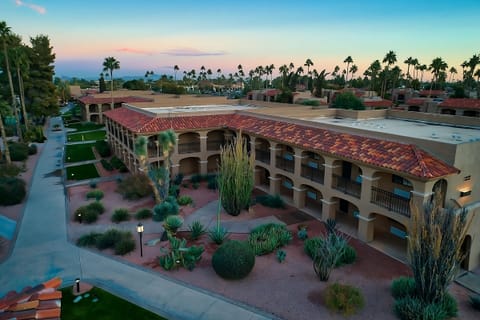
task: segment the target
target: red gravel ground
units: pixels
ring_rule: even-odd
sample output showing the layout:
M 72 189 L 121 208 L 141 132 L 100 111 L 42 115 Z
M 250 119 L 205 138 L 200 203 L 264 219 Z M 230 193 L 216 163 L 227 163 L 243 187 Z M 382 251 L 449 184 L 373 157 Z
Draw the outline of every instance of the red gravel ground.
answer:
M 189 241 L 189 245 L 194 244 L 201 244 L 205 246 L 205 251 L 200 262 L 193 271 L 182 269 L 171 271 L 165 271 L 158 265 L 157 258 L 161 254 L 161 250 L 167 250 L 168 242 L 161 242 L 154 246 L 143 246 L 144 256 L 140 258 L 139 249 L 123 257 L 127 261 L 141 265 L 185 283 L 246 304 L 258 308 L 283 319 L 343 319 L 343 316 L 332 313 L 325 307 L 323 293 L 326 286 L 335 282 L 352 285 L 361 289 L 365 299 L 365 307 L 361 312 L 349 318 L 354 319 L 396 319 L 392 311 L 393 301 L 389 289 L 392 279 L 409 274 L 409 268 L 404 264 L 353 238 L 349 242 L 357 250 L 358 260 L 353 264 L 335 269 L 327 283 L 319 281 L 313 270 L 311 259 L 303 251 L 303 242 L 296 237 L 298 222 L 291 219 L 292 214 L 298 218 L 297 209 L 290 207 L 284 210 L 267 208 L 257 204 L 248 212 L 242 212 L 237 218 L 222 213 L 222 220 L 244 220 L 273 215 L 287 223 L 294 236 L 293 241 L 283 249 L 287 252 L 286 260 L 282 263 L 278 262 L 274 254 L 257 257 L 253 271 L 245 279 L 234 281 L 227 281 L 216 275 L 211 265 L 211 257 L 217 246 L 210 241 L 206 235 L 194 242 Z M 103 215 L 99 223 L 108 223 L 113 208 L 128 207 L 133 212 L 142 207 L 153 206 L 153 201 L 148 199 L 134 202 L 125 201 L 115 192 L 116 182 L 110 182 L 97 185 L 105 192 L 105 197 L 102 201 L 107 209 L 107 213 Z M 187 215 L 211 201 L 217 199 L 218 194 L 202 185 L 198 190 L 181 188 L 181 195 L 189 195 L 194 199 L 195 207 L 182 207 L 181 215 Z M 469 291 L 453 283 L 450 290 L 459 303 L 460 313 L 459 319 L 478 319 L 478 314 L 468 304 Z M 85 193 L 89 190 L 88 186 L 69 188 L 71 211 L 86 203 Z M 308 226 L 309 237 L 318 236 L 324 231 L 322 223 L 312 218 L 302 222 Z M 154 225 L 146 223 L 144 242 L 161 237 Z M 82 225 L 70 222 L 69 229 L 74 241 L 81 233 Z M 231 234 L 230 239 L 246 239 L 247 234 Z M 179 232 L 178 236 L 188 238 L 187 232 Z M 112 254 L 105 250 L 104 254 Z

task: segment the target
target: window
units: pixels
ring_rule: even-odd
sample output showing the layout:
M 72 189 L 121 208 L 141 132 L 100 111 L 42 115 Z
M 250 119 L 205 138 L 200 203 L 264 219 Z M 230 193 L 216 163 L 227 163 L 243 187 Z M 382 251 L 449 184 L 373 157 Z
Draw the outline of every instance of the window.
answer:
M 402 177 L 396 175 L 392 175 L 392 182 L 398 184 L 400 184 L 406 186 L 411 187 L 413 186 L 410 181 L 407 180 Z

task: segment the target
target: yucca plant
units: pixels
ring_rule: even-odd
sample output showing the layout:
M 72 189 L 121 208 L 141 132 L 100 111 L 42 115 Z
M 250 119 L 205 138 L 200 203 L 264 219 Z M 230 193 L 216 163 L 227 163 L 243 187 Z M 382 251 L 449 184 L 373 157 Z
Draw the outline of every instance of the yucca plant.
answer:
M 206 233 L 206 229 L 203 224 L 199 221 L 195 221 L 189 226 L 190 236 L 191 239 L 194 240 L 198 239 L 201 236 Z
M 181 216 L 175 215 L 171 215 L 166 217 L 163 223 L 164 229 L 169 233 L 172 235 L 175 235 L 177 231 L 183 224 L 184 220 Z

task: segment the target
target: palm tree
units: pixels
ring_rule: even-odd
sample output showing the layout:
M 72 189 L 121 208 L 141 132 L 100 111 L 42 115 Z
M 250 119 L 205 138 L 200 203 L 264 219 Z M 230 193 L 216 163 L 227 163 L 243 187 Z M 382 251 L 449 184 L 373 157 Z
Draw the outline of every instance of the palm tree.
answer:
M 345 85 L 346 86 L 348 82 L 348 77 L 349 67 L 350 63 L 353 63 L 353 60 L 351 56 L 347 56 L 343 62 L 347 64 L 346 68 Z
M 310 67 L 314 65 L 314 64 L 310 58 L 307 58 L 304 64 L 307 68 L 307 74 L 309 77 L 307 79 L 307 89 L 309 89 L 309 82 L 311 77 L 310 68 Z
M 174 80 L 176 83 L 176 75 L 179 70 L 179 69 L 178 65 L 174 65 L 173 69 L 174 71 Z
M 457 74 L 457 72 L 456 68 L 452 66 L 449 70 L 450 75 L 450 79 L 449 82 L 451 83 L 454 79 L 453 75 L 456 74 Z
M 425 72 L 427 69 L 427 65 L 423 64 L 421 64 L 418 66 L 418 70 L 421 72 L 421 76 L 420 83 L 424 82 L 423 81 L 424 70 Z
M 135 141 L 134 147 L 134 151 L 139 161 L 139 170 L 145 174 L 149 178 L 149 182 L 151 186 L 152 190 L 154 194 L 155 201 L 157 204 L 161 202 L 161 197 L 158 189 L 153 179 L 151 179 L 150 168 L 148 161 L 148 138 L 144 136 L 139 136 Z
M 404 62 L 406 65 L 407 63 L 407 75 L 406 73 L 407 79 L 410 78 L 410 74 L 409 71 L 410 67 L 413 63 L 413 59 L 412 57 L 408 57 Z
M 11 41 L 12 35 L 10 29 L 7 25 L 5 21 L 0 21 L 0 37 L 2 41 L 4 58 L 5 60 L 6 68 L 9 84 L 12 102 L 11 106 L 14 112 L 14 115 L 16 119 L 16 124 L 17 134 L 20 140 L 22 140 L 22 134 L 17 110 L 16 105 L 16 97 L 14 91 L 12 76 L 10 68 L 9 59 L 9 54 L 7 50 L 7 41 Z M 6 147 L 6 140 L 4 140 L 4 144 Z M 6 151 L 9 148 L 5 147 Z M 8 154 L 10 157 L 9 149 Z
M 158 140 L 161 147 L 162 152 L 163 156 L 164 174 L 163 181 L 163 189 L 160 194 L 164 200 L 166 196 L 168 196 L 170 185 L 170 177 L 171 159 L 171 155 L 174 149 L 175 145 L 177 141 L 177 137 L 173 129 L 168 129 L 170 130 L 163 131 L 158 134 Z
M 355 74 L 358 70 L 358 67 L 357 66 L 353 64 L 350 68 L 350 73 L 352 76 L 351 75 L 351 80 L 353 79 Z
M 397 60 L 395 52 L 390 50 L 385 56 L 382 62 L 387 64 L 386 65 L 384 70 L 383 79 L 382 93 L 381 95 L 383 99 L 387 89 L 387 82 L 389 79 L 390 71 L 389 73 L 390 66 L 391 66 L 395 64 Z
M 365 71 L 364 75 L 369 76 L 370 76 L 371 88 L 372 91 L 375 90 L 375 81 L 381 69 L 381 65 L 379 60 L 376 60 L 370 64 L 369 68 Z
M 27 58 L 26 48 L 22 45 L 20 36 L 17 35 L 13 37 L 15 45 L 12 51 L 13 53 L 13 62 L 15 66 L 17 73 L 17 78 L 21 104 L 23 117 L 26 130 L 29 130 L 29 125 L 28 116 L 26 111 L 25 100 L 25 94 L 24 83 L 22 74 L 28 73 L 29 64 L 28 57 Z
M 283 64 L 285 65 L 283 65 L 279 67 L 279 71 L 282 75 L 282 87 L 285 88 L 285 83 L 288 71 L 288 69 L 287 65 Z
M 111 107 L 112 111 L 114 109 L 113 94 L 113 81 L 114 83 L 113 74 L 113 70 L 117 70 L 120 69 L 120 62 L 113 57 L 107 57 L 104 59 L 103 66 L 103 71 L 105 72 L 109 72 L 111 84 L 111 91 L 110 89 L 111 97 Z
M 412 67 L 413 65 L 414 71 L 414 75 L 415 73 L 414 78 L 417 79 L 418 79 L 418 69 L 416 68 L 419 64 L 419 60 L 417 58 L 413 58 L 411 62 Z
M 445 71 L 448 67 L 447 63 L 443 61 L 443 59 L 439 57 L 433 59 L 431 64 L 430 64 L 428 68 L 432 73 L 433 76 L 432 80 L 432 84 L 430 87 L 430 96 L 432 89 L 432 87 L 435 86 L 438 81 L 440 74 Z

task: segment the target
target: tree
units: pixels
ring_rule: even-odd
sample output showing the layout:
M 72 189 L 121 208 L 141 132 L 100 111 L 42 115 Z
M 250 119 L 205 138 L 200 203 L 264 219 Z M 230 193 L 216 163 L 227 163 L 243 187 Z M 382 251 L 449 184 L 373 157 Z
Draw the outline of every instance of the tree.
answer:
M 449 70 L 450 75 L 450 79 L 449 81 L 451 84 L 454 79 L 453 75 L 456 74 L 457 74 L 457 72 L 456 68 L 452 66 Z
M 355 74 L 358 70 L 358 68 L 354 63 L 350 68 L 350 74 L 352 75 L 351 79 L 353 79 Z
M 105 91 L 106 91 L 106 87 L 105 80 L 103 72 L 101 74 L 100 72 L 99 85 L 99 92 L 102 93 Z
M 53 82 L 54 74 L 54 67 L 55 55 L 53 52 L 53 48 L 50 44 L 50 39 L 45 35 L 40 35 L 30 39 L 31 45 L 30 51 L 28 49 L 30 65 L 28 77 L 25 82 L 27 108 L 31 115 L 38 120 L 43 121 L 46 116 L 50 116 L 58 113 L 59 109 L 56 88 Z
M 236 216 L 240 214 L 241 210 L 246 209 L 249 205 L 250 199 L 254 184 L 254 153 L 248 154 L 245 141 L 243 141 L 241 132 L 239 132 L 238 138 L 234 138 L 234 142 L 221 148 L 220 155 L 220 163 L 218 181 L 219 190 L 222 204 L 225 211 L 231 215 Z
M 120 62 L 113 57 L 107 57 L 104 59 L 103 66 L 103 71 L 105 72 L 109 72 L 111 84 L 111 88 L 110 92 L 111 96 L 111 109 L 114 109 L 113 94 L 113 80 L 114 82 L 113 75 L 113 71 L 116 70 L 120 69 Z
M 174 79 L 176 83 L 176 75 L 179 70 L 179 69 L 178 65 L 174 65 L 174 69 L 173 67 L 174 71 Z
M 317 97 L 322 97 L 323 95 L 323 88 L 325 87 L 326 83 L 326 76 L 330 73 L 326 73 L 326 70 L 324 69 L 319 73 L 317 73 L 315 69 L 314 72 L 316 75 L 313 82 L 314 90 L 314 96 Z
M 451 208 L 442 208 L 443 201 L 441 193 L 436 193 L 431 202 L 424 205 L 422 210 L 412 205 L 411 227 L 409 231 L 408 244 L 409 265 L 412 271 L 415 282 L 415 291 L 416 297 L 426 304 L 437 303 L 444 301 L 448 286 L 456 276 L 459 266 L 464 257 L 462 246 L 469 222 L 467 218 L 467 211 L 463 209 L 456 211 Z
M 307 83 L 307 89 L 310 89 L 309 84 L 310 81 L 309 81 L 311 77 L 310 68 L 310 67 L 314 65 L 314 64 L 310 58 L 307 58 L 304 64 L 307 68 L 307 76 L 308 74 Z
M 348 78 L 349 68 L 350 63 L 353 63 L 353 60 L 351 56 L 348 56 L 343 62 L 347 64 L 346 69 L 345 69 L 346 71 L 345 84 L 346 86 L 348 82 Z
M 375 83 L 376 85 L 376 80 L 381 69 L 381 65 L 379 60 L 375 60 L 375 61 L 371 63 L 367 70 L 365 71 L 364 75 L 366 76 L 370 76 L 371 88 L 372 91 L 377 89 L 376 88 Z
M 430 93 L 434 85 L 436 88 L 436 85 L 440 77 L 440 74 L 445 71 L 448 67 L 447 63 L 443 61 L 443 59 L 439 57 L 433 59 L 431 64 L 430 64 L 428 68 L 432 73 L 433 77 L 432 80 L 432 84 L 430 88 Z
M 346 109 L 361 110 L 365 110 L 365 107 L 362 101 L 358 98 L 351 92 L 343 92 L 345 93 L 338 94 L 333 102 L 332 107 L 335 108 Z
M 384 97 L 387 90 L 387 83 L 390 78 L 390 66 L 394 65 L 397 61 L 396 54 L 394 51 L 389 51 L 385 56 L 382 62 L 386 64 L 383 75 L 383 83 L 381 93 L 382 98 Z
M 28 73 L 29 63 L 26 51 L 26 48 L 22 45 L 13 48 L 13 60 L 17 74 L 18 88 L 20 96 L 20 99 L 25 128 L 28 132 L 29 127 L 29 123 L 27 111 L 26 112 L 25 93 L 23 75 Z
M 170 188 L 170 169 L 172 164 L 171 161 L 171 155 L 177 142 L 177 137 L 174 131 L 171 129 L 164 131 L 160 132 L 158 136 L 159 145 L 161 147 L 163 158 L 164 176 L 163 189 L 160 193 L 164 200 L 166 196 L 167 196 Z

